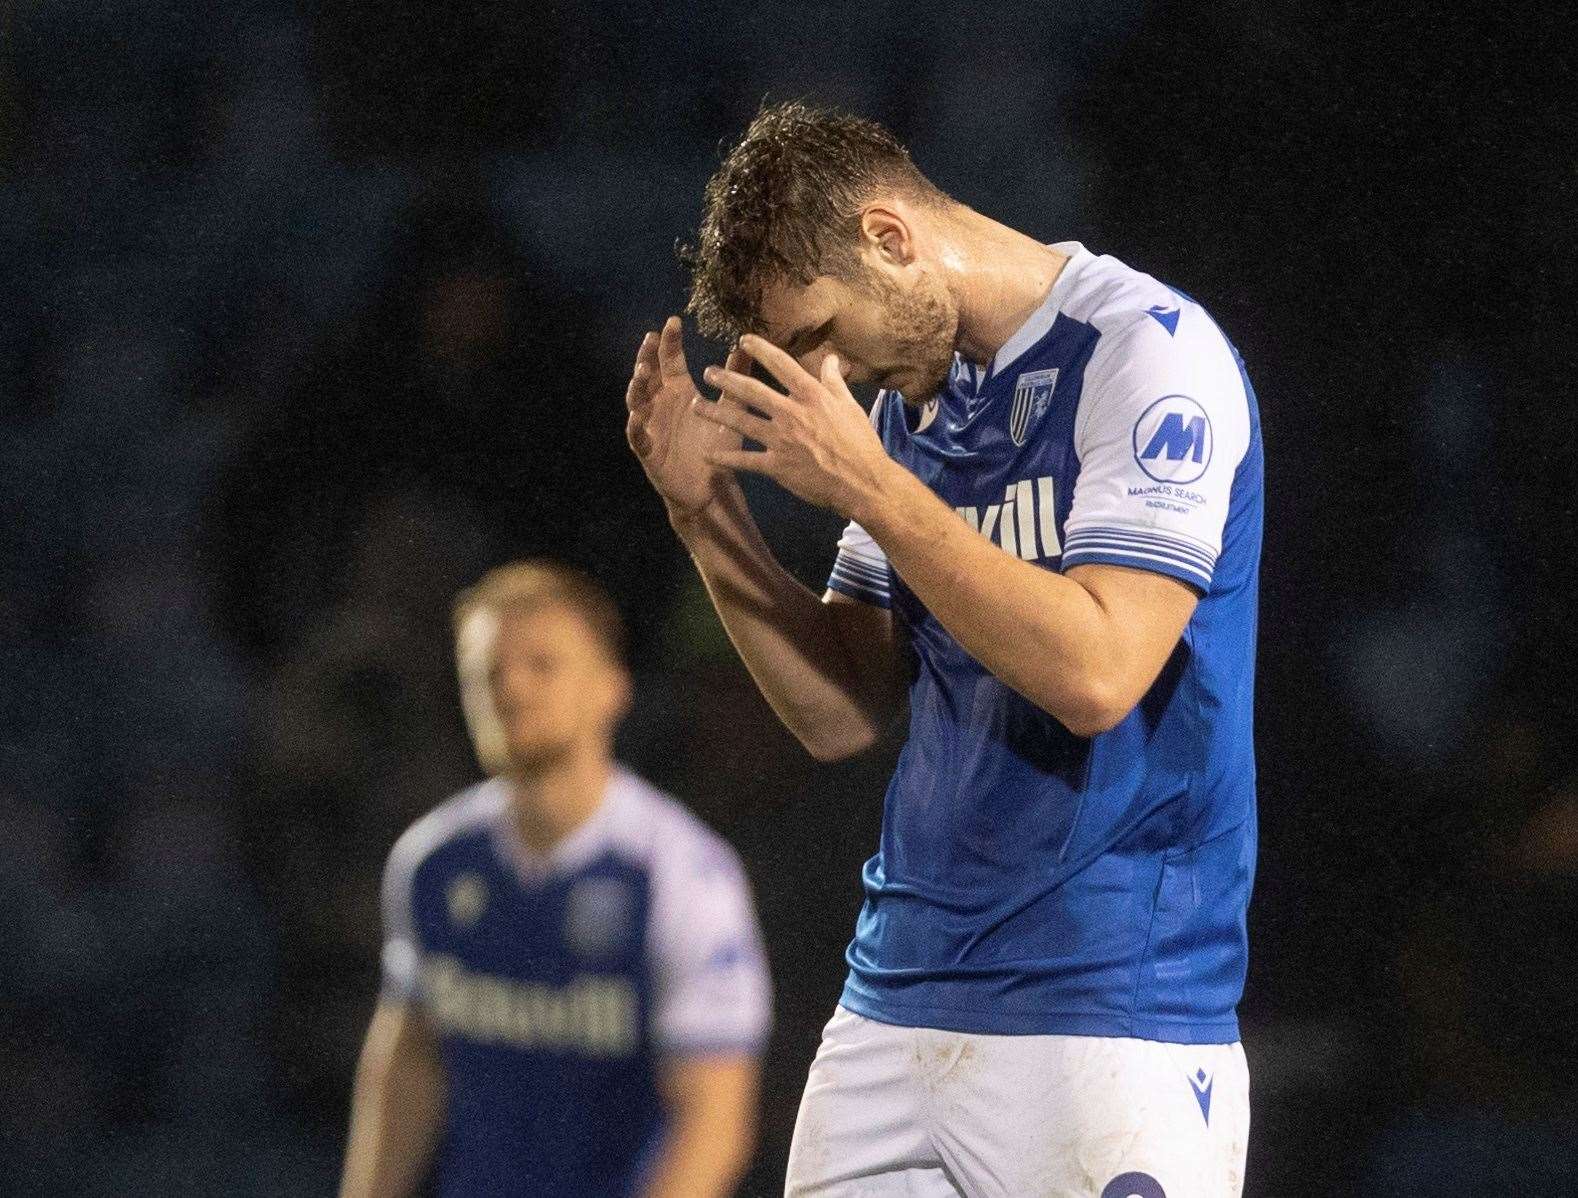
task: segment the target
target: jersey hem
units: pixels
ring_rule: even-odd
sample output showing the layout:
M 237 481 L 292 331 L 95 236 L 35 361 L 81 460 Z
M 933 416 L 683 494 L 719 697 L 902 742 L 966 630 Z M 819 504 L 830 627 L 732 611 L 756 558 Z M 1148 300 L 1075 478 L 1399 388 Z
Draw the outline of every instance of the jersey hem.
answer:
M 891 597 L 869 589 L 859 587 L 837 578 L 829 578 L 827 588 L 855 600 L 885 609 L 891 608 Z
M 661 1058 L 684 1058 L 730 1056 L 758 1057 L 764 1054 L 767 1046 L 765 1037 L 741 1038 L 719 1037 L 677 1040 L 672 1042 L 654 1041 L 652 1046 L 654 1054 Z
M 1111 1038 L 1128 1038 L 1180 1044 L 1222 1044 L 1238 1042 L 1240 1038 L 1237 1015 L 1225 1020 L 1182 1021 L 1115 1015 L 1107 1013 L 1054 1012 L 1005 1013 L 1000 1011 L 965 1010 L 931 1005 L 910 1005 L 875 999 L 857 990 L 852 980 L 846 982 L 838 1003 L 855 1014 L 886 1024 L 979 1034 L 1022 1035 L 1072 1035 Z
M 1211 578 L 1202 572 L 1145 557 L 1110 551 L 1074 550 L 1065 552 L 1060 565 L 1064 571 L 1074 566 L 1084 564 L 1109 564 L 1141 569 L 1165 575 L 1186 583 L 1202 593 L 1209 590 Z
M 411 1005 L 420 1005 L 422 999 L 419 987 L 416 983 L 409 983 L 385 980 L 378 988 L 377 997 L 378 1001 Z

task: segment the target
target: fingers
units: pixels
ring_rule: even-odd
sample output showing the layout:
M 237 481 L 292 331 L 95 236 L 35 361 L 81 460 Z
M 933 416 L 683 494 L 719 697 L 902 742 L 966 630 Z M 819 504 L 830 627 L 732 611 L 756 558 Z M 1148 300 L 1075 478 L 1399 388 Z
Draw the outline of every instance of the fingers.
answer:
M 633 411 L 650 403 L 653 393 L 653 384 L 658 373 L 657 336 L 649 331 L 643 338 L 639 347 L 631 380 L 627 388 L 626 400 L 627 408 Z
M 723 401 L 715 403 L 698 398 L 692 400 L 692 410 L 704 419 L 723 426 L 762 444 L 770 444 L 777 438 L 772 421 L 755 415 L 738 403 Z
M 626 430 L 627 442 L 638 457 L 645 458 L 651 449 L 651 438 L 646 426 L 646 420 L 642 413 L 632 411 L 627 420 Z
M 683 347 L 683 326 L 678 316 L 671 316 L 665 323 L 657 339 L 657 355 L 660 372 L 665 379 L 687 374 L 688 370 Z
M 727 369 L 710 367 L 703 373 L 706 381 L 720 390 L 726 395 L 771 414 L 775 414 L 783 409 L 787 397 L 746 374 Z
M 725 360 L 723 370 L 749 378 L 754 364 L 748 354 L 744 352 L 736 342 L 731 348 Z M 718 398 L 718 402 L 727 406 L 739 408 L 744 406 L 738 398 L 723 391 Z
M 843 374 L 840 361 L 835 353 L 830 352 L 823 357 L 820 372 L 821 383 L 833 394 L 847 397 L 853 402 L 853 396 L 848 387 Z
M 626 400 L 627 409 L 634 413 L 639 409 L 643 409 L 650 404 L 651 399 L 650 376 L 643 366 L 637 366 L 627 387 Z
M 720 468 L 749 471 L 755 473 L 771 475 L 776 467 L 776 460 L 772 456 L 771 451 L 753 451 L 716 448 L 708 451 L 706 458 L 709 463 Z
M 753 359 L 759 363 L 791 393 L 817 381 L 786 352 L 764 339 L 753 334 L 747 334 L 740 339 L 740 348 Z
M 648 331 L 643 337 L 638 349 L 637 364 L 645 364 L 655 371 L 659 369 L 660 363 L 658 352 L 659 334 Z

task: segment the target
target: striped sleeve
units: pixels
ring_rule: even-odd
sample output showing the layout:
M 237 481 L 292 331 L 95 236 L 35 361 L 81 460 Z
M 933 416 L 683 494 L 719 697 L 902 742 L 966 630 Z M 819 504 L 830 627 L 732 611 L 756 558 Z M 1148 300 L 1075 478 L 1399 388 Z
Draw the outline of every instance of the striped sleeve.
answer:
M 407 833 L 395 846 L 385 867 L 381 890 L 383 937 L 381 960 L 381 998 L 402 1003 L 417 1001 L 420 954 L 412 911 L 414 873 L 417 862 L 411 835 Z
M 423 947 L 416 918 L 418 875 L 423 864 L 436 849 L 461 832 L 485 822 L 504 800 L 504 793 L 485 782 L 452 797 L 415 822 L 395 842 L 384 869 L 380 895 L 383 939 L 381 961 L 381 994 L 384 999 L 405 1002 L 420 1002 L 420 971 Z
M 847 526 L 837 545 L 837 556 L 828 584 L 828 589 L 865 603 L 885 608 L 891 607 L 890 567 L 885 553 L 870 535 L 859 524 L 852 521 Z M 868 414 L 873 426 L 881 437 L 887 392 L 879 391 Z
M 1098 563 L 1140 568 L 1177 578 L 1204 593 L 1210 590 L 1238 465 L 1247 451 L 1250 433 L 1248 400 L 1233 350 L 1198 305 L 1182 304 L 1178 319 L 1168 322 L 1148 318 L 1103 343 L 1091 360 L 1074 429 L 1079 469 L 1064 538 L 1062 568 Z
M 1170 575 L 1192 584 L 1202 591 L 1208 590 L 1213 576 L 1216 554 L 1212 547 L 1177 537 L 1128 530 L 1120 527 L 1094 527 L 1069 535 L 1066 540 L 1063 561 L 1064 568 L 1079 564 L 1104 563 L 1139 567 Z
M 891 602 L 889 563 L 883 550 L 859 524 L 850 522 L 838 543 L 838 552 L 828 584 L 829 589 L 857 600 L 885 608 L 889 607 Z

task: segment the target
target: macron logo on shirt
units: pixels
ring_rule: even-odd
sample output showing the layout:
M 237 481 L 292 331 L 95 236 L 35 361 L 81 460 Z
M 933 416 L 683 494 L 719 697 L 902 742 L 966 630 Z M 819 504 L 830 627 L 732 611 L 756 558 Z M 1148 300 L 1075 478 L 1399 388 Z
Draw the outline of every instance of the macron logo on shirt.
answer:
M 1055 523 L 1055 481 L 1050 475 L 1007 484 L 1002 502 L 981 507 L 961 506 L 954 509 L 972 529 L 997 544 L 1007 552 L 1024 560 L 1060 557 L 1062 551 Z
M 1175 335 L 1180 315 L 1180 309 L 1174 308 L 1170 309 L 1158 304 L 1147 310 L 1147 314 L 1153 317 L 1167 332 L 1171 336 Z

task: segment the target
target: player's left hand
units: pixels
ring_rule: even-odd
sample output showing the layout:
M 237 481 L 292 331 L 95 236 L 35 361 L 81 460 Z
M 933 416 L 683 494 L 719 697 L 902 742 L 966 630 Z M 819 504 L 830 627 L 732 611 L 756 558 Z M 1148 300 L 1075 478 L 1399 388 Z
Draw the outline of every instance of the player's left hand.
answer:
M 724 393 L 716 404 L 699 398 L 692 401 L 697 413 L 761 444 L 761 450 L 715 448 L 708 455 L 716 466 L 764 474 L 804 500 L 852 519 L 865 501 L 881 495 L 883 473 L 894 466 L 871 423 L 845 383 L 837 357 L 830 352 L 823 359 L 819 379 L 800 366 L 789 354 L 762 338 L 746 334 L 738 348 L 761 365 L 783 386 L 783 393 L 738 371 L 714 367 L 705 372 L 705 379 Z

